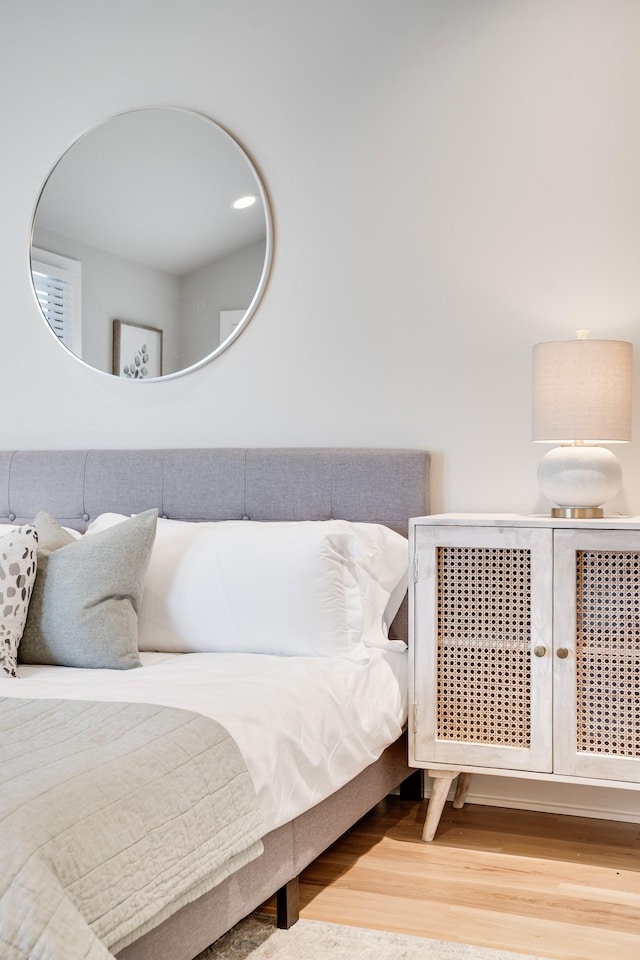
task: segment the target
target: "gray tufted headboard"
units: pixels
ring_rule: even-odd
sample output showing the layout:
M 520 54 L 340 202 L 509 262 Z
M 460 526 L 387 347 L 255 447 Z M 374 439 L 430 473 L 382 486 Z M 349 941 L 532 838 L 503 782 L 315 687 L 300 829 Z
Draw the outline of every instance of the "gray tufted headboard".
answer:
M 252 519 L 259 520 L 345 519 L 385 523 L 406 534 L 408 517 L 429 513 L 429 452 L 416 450 L 352 448 L 213 448 L 209 449 L 29 451 L 0 451 L 0 522 L 29 522 L 41 508 L 68 526 L 84 530 L 89 521 L 104 512 L 134 513 L 154 507 L 171 519 L 196 520 Z
M 131 514 L 157 506 L 162 516 L 191 521 L 237 519 L 268 520 L 341 519 L 383 523 L 406 535 L 409 517 L 429 513 L 429 453 L 423 450 L 354 448 L 206 448 L 200 449 L 35 451 L 0 451 L 0 523 L 30 522 L 39 510 L 45 510 L 65 525 L 84 531 L 89 521 L 105 511 Z

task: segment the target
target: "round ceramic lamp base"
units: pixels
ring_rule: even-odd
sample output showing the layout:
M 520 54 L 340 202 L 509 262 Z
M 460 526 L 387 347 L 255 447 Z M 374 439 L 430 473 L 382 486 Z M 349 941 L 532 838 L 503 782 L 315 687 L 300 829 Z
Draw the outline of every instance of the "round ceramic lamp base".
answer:
M 549 451 L 540 462 L 537 475 L 540 490 L 555 506 L 552 511 L 552 516 L 578 518 L 603 517 L 602 505 L 614 498 L 622 483 L 622 469 L 615 455 L 609 449 L 599 446 L 579 445 L 556 447 Z

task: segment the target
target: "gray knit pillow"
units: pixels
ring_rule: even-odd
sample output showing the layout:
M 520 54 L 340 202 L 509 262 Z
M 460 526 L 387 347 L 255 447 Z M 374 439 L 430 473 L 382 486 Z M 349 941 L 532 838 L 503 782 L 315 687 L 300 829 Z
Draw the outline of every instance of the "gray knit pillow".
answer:
M 26 525 L 14 529 L 0 538 L 0 678 L 17 677 L 16 669 L 18 649 L 23 633 L 36 573 L 37 560 L 36 551 L 38 540 L 34 525 Z
M 153 508 L 96 535 L 75 540 L 48 514 L 40 512 L 33 521 L 39 536 L 38 555 L 38 571 L 19 653 L 19 660 L 26 663 L 51 664 L 76 667 L 125 669 L 140 666 L 138 647 L 138 615 L 150 553 L 154 541 L 158 511 Z

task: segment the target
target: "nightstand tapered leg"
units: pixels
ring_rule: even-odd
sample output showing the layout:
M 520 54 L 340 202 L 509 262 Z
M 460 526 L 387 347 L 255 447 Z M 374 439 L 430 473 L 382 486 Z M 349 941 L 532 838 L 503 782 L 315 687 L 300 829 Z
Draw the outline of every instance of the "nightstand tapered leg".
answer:
M 434 779 L 422 836 L 423 841 L 432 841 L 435 835 L 449 790 L 451 782 L 459 775 L 459 771 L 439 770 L 428 770 L 428 775 Z
M 457 809 L 463 808 L 470 783 L 471 777 L 471 773 L 460 773 L 456 787 L 455 796 L 453 802 L 453 807 Z

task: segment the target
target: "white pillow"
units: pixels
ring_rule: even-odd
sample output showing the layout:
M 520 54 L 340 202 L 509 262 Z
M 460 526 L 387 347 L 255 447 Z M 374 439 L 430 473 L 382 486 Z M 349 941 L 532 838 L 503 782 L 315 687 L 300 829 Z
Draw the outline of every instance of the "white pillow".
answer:
M 408 576 L 408 543 L 407 539 L 384 525 L 372 523 L 335 520 L 330 522 L 340 526 L 344 531 L 356 536 L 361 544 L 355 564 L 355 572 L 360 592 L 363 624 L 362 639 L 365 644 L 372 646 L 388 646 L 389 628 L 394 619 L 407 592 Z M 404 643 L 396 641 L 392 644 L 404 647 Z
M 345 656 L 366 660 L 366 646 L 387 644 L 388 625 L 397 611 L 407 586 L 407 539 L 381 525 L 340 521 L 263 522 L 251 521 L 187 522 L 159 518 L 139 616 L 139 649 L 175 652 L 220 651 L 312 656 Z M 87 536 L 127 518 L 117 514 L 104 514 L 90 524 Z

